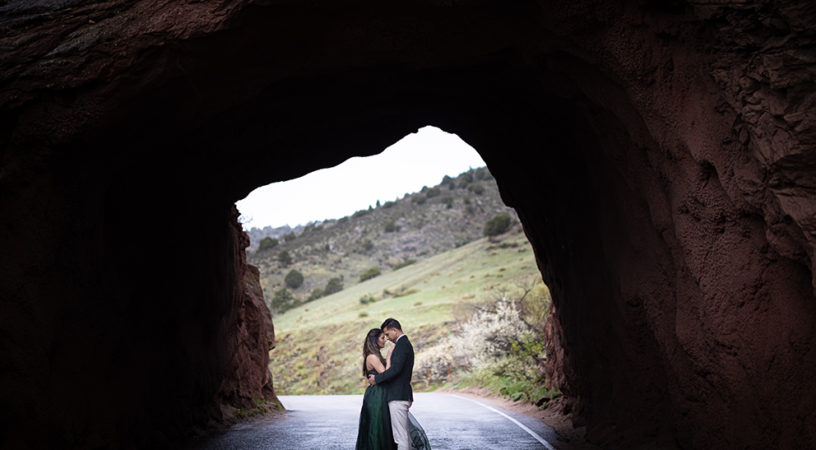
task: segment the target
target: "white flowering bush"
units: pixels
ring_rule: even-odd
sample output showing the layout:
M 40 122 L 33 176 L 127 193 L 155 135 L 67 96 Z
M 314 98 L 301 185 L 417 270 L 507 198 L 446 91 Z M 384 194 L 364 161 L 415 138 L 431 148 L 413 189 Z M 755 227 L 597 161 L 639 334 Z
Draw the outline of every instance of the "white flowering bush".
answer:
M 483 366 L 508 354 L 514 344 L 522 340 L 526 335 L 530 335 L 533 331 L 522 319 L 514 301 L 504 295 L 491 305 L 479 308 L 468 321 L 460 325 L 457 331 L 436 345 L 425 349 L 417 355 L 414 370 L 416 379 L 427 382 L 448 381 L 452 372 Z
M 429 386 L 433 383 L 441 383 L 456 388 L 471 386 L 483 388 L 516 401 L 523 401 L 542 406 L 561 395 L 557 388 L 553 390 L 548 388 L 541 367 L 546 358 L 544 324 L 550 312 L 551 300 L 549 290 L 543 282 L 539 281 L 518 295 L 503 293 L 495 294 L 496 300 L 487 306 L 477 306 L 471 317 L 437 345 L 425 348 L 417 353 L 414 369 L 414 379 Z
M 437 345 L 429 347 L 418 353 L 416 359 L 414 367 L 414 379 L 428 383 L 432 381 L 447 380 L 450 375 L 464 365 L 462 361 L 456 361 L 452 352 L 450 351 L 449 340 L 445 341 Z
M 521 339 L 525 333 L 530 333 L 530 329 L 521 319 L 517 308 L 514 302 L 503 296 L 491 308 L 478 310 L 469 321 L 462 325 L 460 331 L 451 337 L 451 349 L 455 355 L 468 361 L 468 366 L 477 366 L 496 359 L 509 351 L 513 343 Z

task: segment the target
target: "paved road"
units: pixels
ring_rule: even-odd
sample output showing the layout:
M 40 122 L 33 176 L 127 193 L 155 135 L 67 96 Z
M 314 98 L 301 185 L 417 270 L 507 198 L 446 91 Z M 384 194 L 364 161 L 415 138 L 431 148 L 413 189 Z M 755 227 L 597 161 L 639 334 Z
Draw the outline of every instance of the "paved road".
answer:
M 234 426 L 220 434 L 212 436 L 192 447 L 197 450 L 258 449 L 354 449 L 356 440 L 359 414 L 362 403 L 362 395 L 343 396 L 283 396 L 279 397 L 288 411 L 280 415 Z M 417 393 L 411 411 L 425 430 L 434 449 L 533 449 L 552 448 L 557 439 L 555 432 L 535 418 L 516 415 L 489 405 L 456 395 L 432 393 Z

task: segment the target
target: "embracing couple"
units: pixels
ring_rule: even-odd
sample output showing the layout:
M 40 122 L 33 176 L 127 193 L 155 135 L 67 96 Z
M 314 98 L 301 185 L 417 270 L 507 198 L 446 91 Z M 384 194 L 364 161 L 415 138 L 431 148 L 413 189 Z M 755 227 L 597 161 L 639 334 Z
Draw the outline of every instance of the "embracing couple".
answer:
M 414 359 L 413 347 L 397 320 L 390 318 L 384 321 L 380 329 L 372 329 L 367 333 L 363 347 L 363 375 L 367 377 L 368 385 L 363 400 L 356 446 L 356 450 L 396 449 L 400 450 L 423 449 L 430 449 L 430 445 L 424 431 L 409 410 L 413 400 L 411 381 Z M 384 359 L 380 350 L 385 346 L 386 339 L 394 343 Z

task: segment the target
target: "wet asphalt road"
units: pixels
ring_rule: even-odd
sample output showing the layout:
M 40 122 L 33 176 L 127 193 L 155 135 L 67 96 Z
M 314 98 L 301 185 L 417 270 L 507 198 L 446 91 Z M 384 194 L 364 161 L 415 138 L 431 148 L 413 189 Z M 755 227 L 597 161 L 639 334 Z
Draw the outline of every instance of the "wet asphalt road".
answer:
M 192 446 L 194 450 L 260 449 L 354 449 L 356 440 L 359 414 L 362 403 L 362 395 L 343 396 L 279 396 L 281 401 L 288 411 L 282 414 L 234 426 L 222 433 L 210 436 Z M 410 410 L 425 430 L 433 449 L 535 449 L 556 448 L 557 436 L 553 430 L 536 419 L 511 413 L 486 404 L 452 394 L 418 393 Z

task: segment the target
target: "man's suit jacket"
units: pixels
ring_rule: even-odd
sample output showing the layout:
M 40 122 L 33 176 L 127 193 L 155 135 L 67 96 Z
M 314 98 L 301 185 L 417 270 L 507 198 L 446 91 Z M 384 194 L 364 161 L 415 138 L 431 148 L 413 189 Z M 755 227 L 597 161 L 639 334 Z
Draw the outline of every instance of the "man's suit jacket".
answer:
M 375 380 L 376 384 L 384 383 L 386 389 L 387 401 L 394 401 L 398 400 L 413 401 L 411 382 L 412 373 L 414 362 L 414 352 L 413 347 L 407 336 L 403 335 L 396 343 L 391 356 L 391 367 L 383 372 L 376 375 Z

